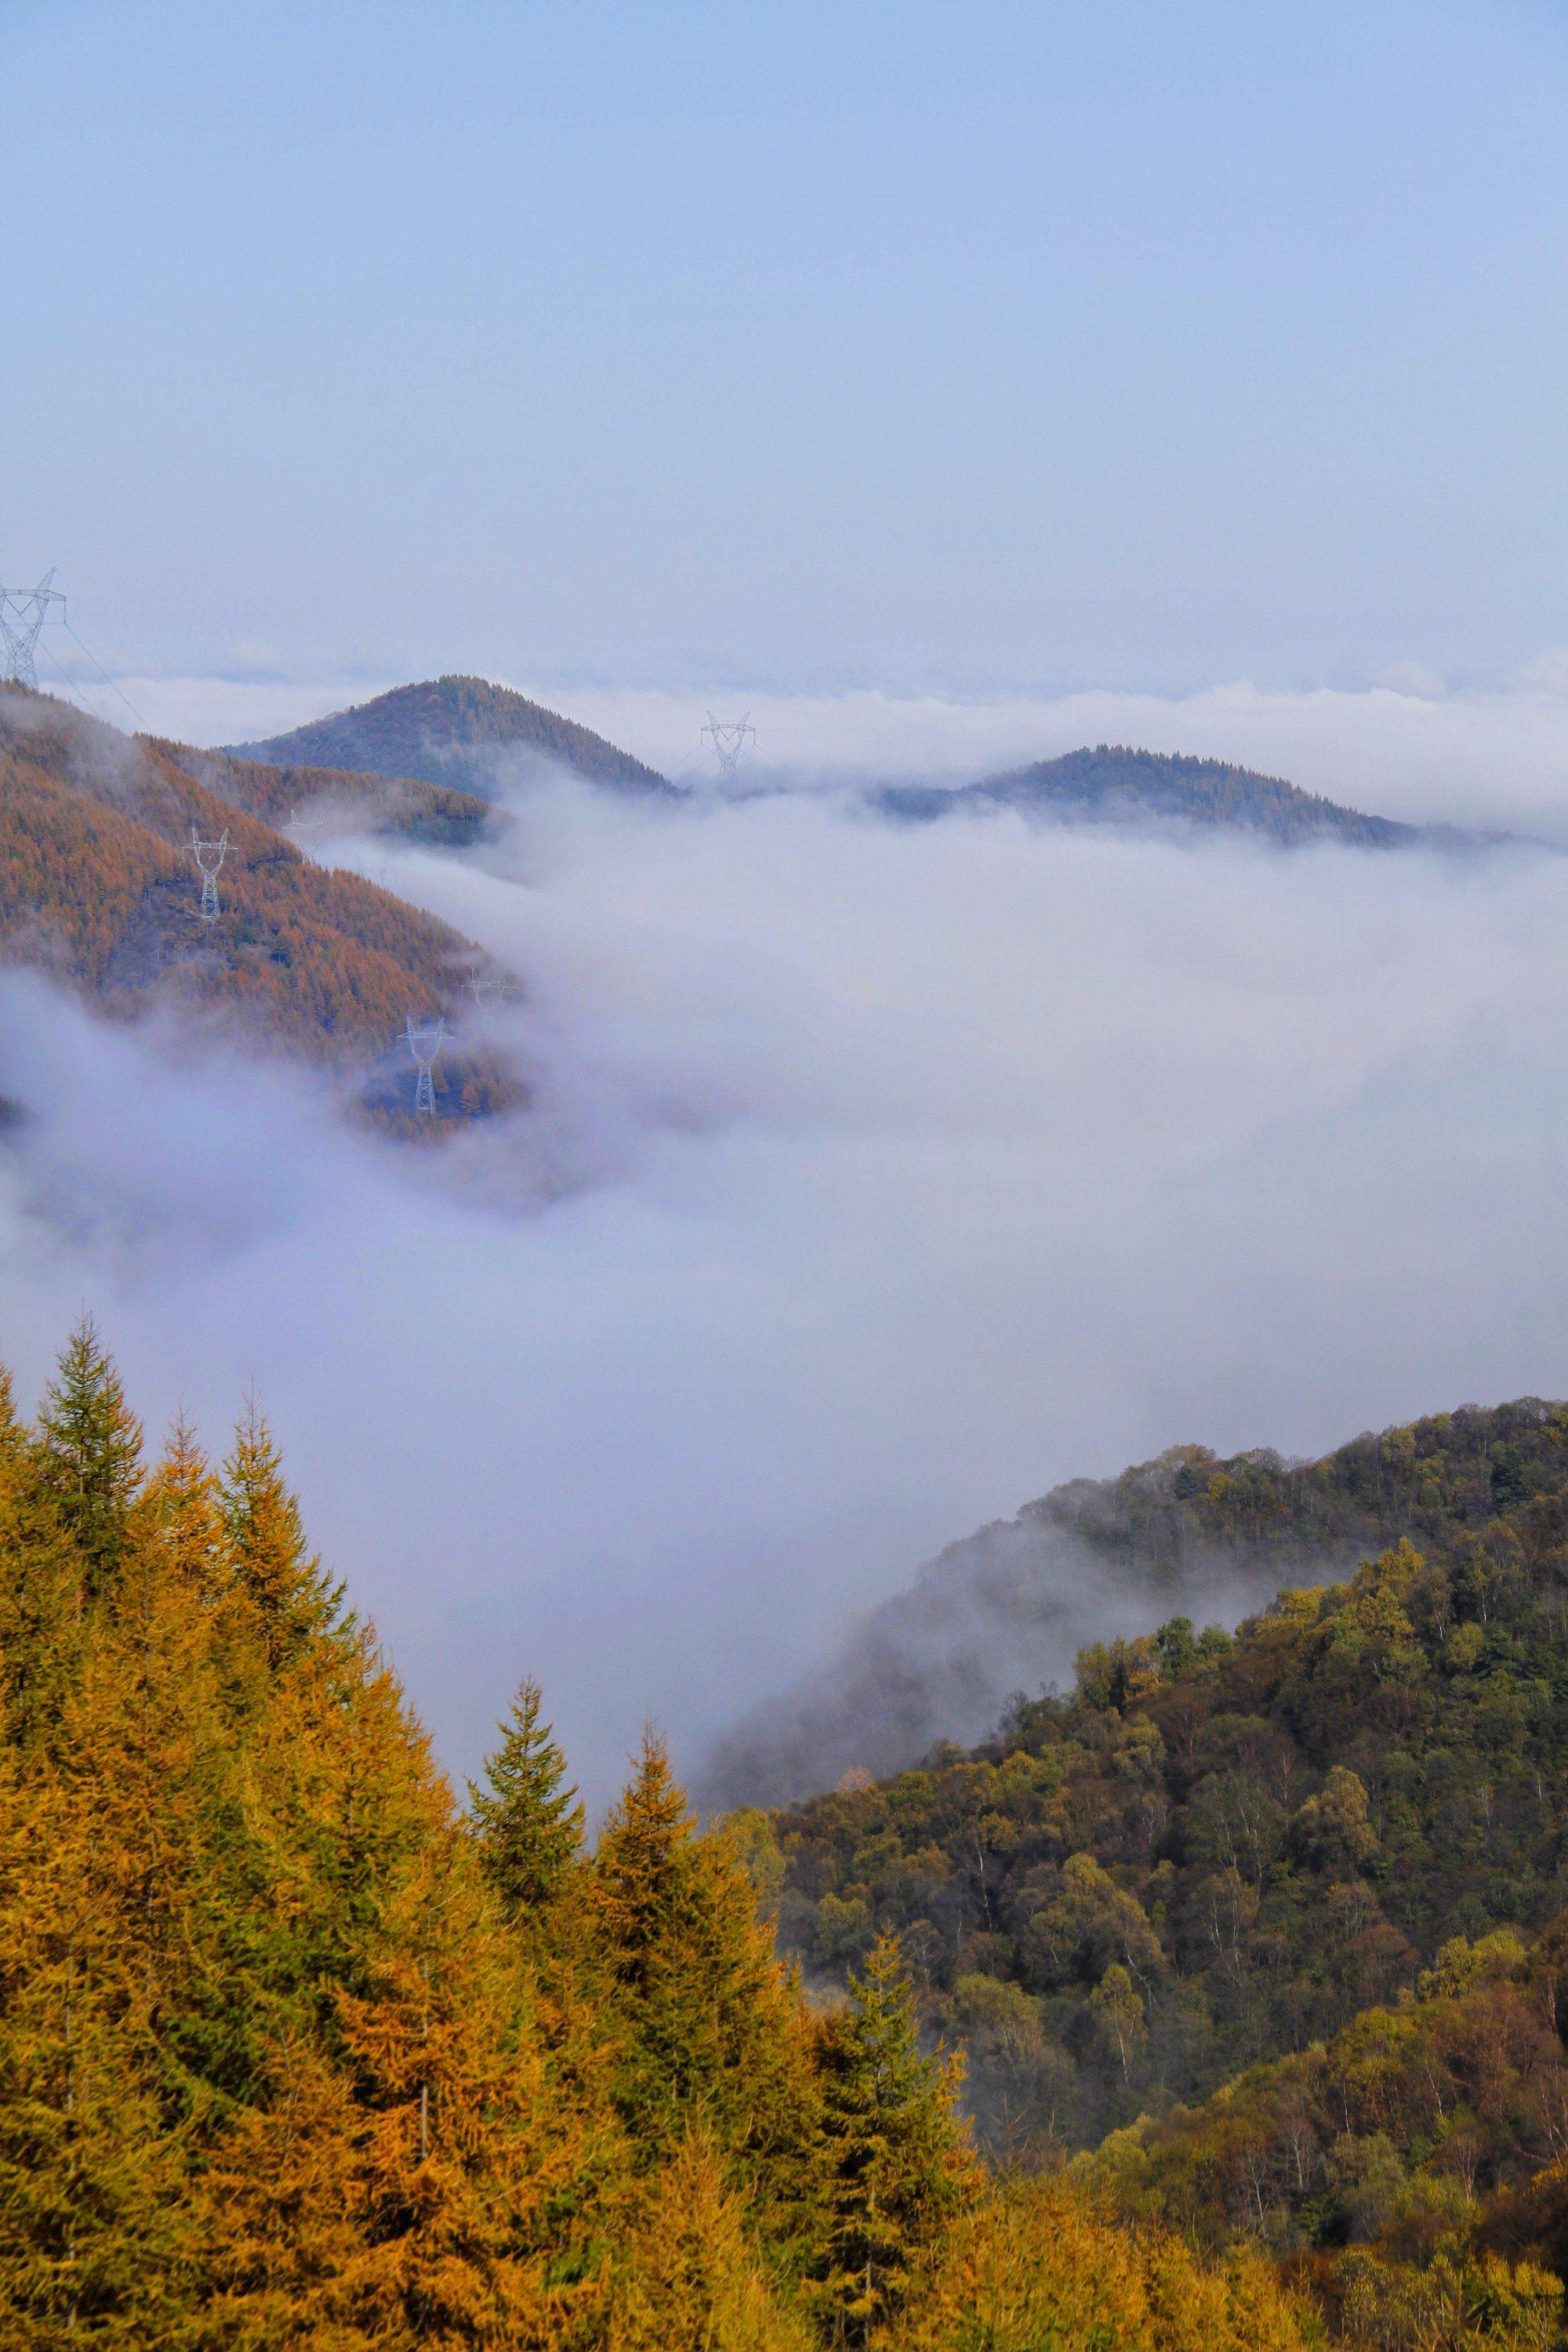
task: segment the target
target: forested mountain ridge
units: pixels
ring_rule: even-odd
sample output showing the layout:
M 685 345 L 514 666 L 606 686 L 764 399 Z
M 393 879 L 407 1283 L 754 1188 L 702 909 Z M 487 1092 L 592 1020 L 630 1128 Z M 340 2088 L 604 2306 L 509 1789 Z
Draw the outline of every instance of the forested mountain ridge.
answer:
M 474 844 L 492 818 L 489 803 L 476 794 L 418 778 L 390 777 L 331 768 L 283 766 L 147 738 L 149 744 L 219 797 L 279 828 L 308 812 L 345 823 L 359 832 L 381 834 L 456 849 Z
M 1100 743 L 953 789 L 911 783 L 881 787 L 872 797 L 881 812 L 910 822 L 925 822 L 951 814 L 1001 807 L 1055 821 L 1130 823 L 1160 821 L 1251 832 L 1279 846 L 1297 846 L 1324 839 L 1363 848 L 1477 845 L 1488 837 L 1440 825 L 1413 824 L 1363 814 L 1276 778 L 1213 760 Z
M 979 1741 L 1017 1689 L 1069 1680 L 1079 1646 L 1106 1633 L 1133 1633 L 1176 1612 L 1235 1621 L 1289 1585 L 1347 1576 L 1363 1556 L 1408 1533 L 1420 1543 L 1489 1516 L 1491 1448 L 1508 1444 L 1517 1419 L 1539 1410 L 1530 1402 L 1484 1412 L 1471 1406 L 1408 1429 L 1361 1436 L 1317 1461 L 1288 1463 L 1268 1448 L 1221 1460 L 1202 1445 L 1179 1446 L 1108 1479 L 1076 1478 L 945 1549 L 907 1590 L 878 1606 L 848 1637 L 837 1658 L 783 1696 L 759 1704 L 715 1747 L 701 1781 L 703 1799 L 718 1807 L 784 1802 L 856 1769 L 883 1776 L 916 1760 L 938 1740 Z
M 1330 2039 L 1249 2069 L 1195 2110 L 1179 2105 L 1110 2134 L 1096 2151 L 1075 2159 L 1073 2177 L 1129 2218 L 1157 2220 L 1212 2250 L 1247 2237 L 1291 2257 L 1341 2296 L 1353 2283 L 1381 2284 L 1363 2265 L 1338 2276 L 1332 2250 L 1354 2242 L 1390 2261 L 1436 2272 L 1434 2301 L 1452 2291 L 1441 2251 L 1458 2236 L 1516 2261 L 1526 2256 L 1561 2278 L 1568 2268 L 1568 2054 L 1563 2039 L 1568 1977 L 1568 1915 L 1561 1915 L 1529 1942 L 1510 1928 L 1446 1941 L 1431 1966 L 1391 2004 L 1365 2009 Z
M 784 1946 L 830 1979 L 889 1928 L 919 1969 L 929 2021 L 963 2034 L 986 2132 L 1015 2144 L 1090 2146 L 1140 2114 L 1208 2096 L 1235 2074 L 1346 2031 L 1359 2011 L 1413 1990 L 1453 1938 L 1539 1929 L 1568 1903 L 1568 1407 L 1529 1400 L 1486 1413 L 1473 1407 L 1384 1433 L 1298 1474 L 1259 1459 L 1187 1456 L 1162 1519 L 1191 1510 L 1287 1534 L 1289 1483 L 1306 1476 L 1330 1524 L 1340 1511 L 1365 1507 L 1406 1531 L 1344 1583 L 1285 1591 L 1234 1636 L 1177 1618 L 1142 1635 L 1086 1646 L 1070 1693 L 1019 1701 L 993 1738 L 973 1750 L 938 1749 L 921 1769 L 878 1784 L 865 1777 L 784 1812 L 744 1817 L 759 1872 L 776 1893 Z M 1124 1542 L 1131 1512 L 1104 1533 Z
M 776 1958 L 734 1845 L 695 1827 L 651 1733 L 591 1851 L 563 1759 L 526 1678 L 463 1815 L 369 1632 L 310 1550 L 267 1429 L 250 1413 L 217 1470 L 180 1427 L 154 1463 L 90 1325 L 81 1327 L 28 1429 L 0 1389 L 0 2343 L 28 2352 L 93 2343 L 121 2352 L 266 2352 L 306 2346 L 366 2352 L 1304 2352 L 1318 2330 L 1262 2259 L 1240 2251 L 1207 2266 L 1172 2233 L 1099 2221 L 1061 2181 L 988 2181 L 954 2113 L 952 2071 L 917 2048 L 909 1983 L 895 1948 L 878 1946 L 843 2003 L 813 2006 Z
M 450 675 L 391 690 L 367 702 L 263 741 L 229 747 L 236 757 L 282 765 L 360 771 L 454 786 L 489 799 L 496 788 L 499 763 L 554 764 L 610 789 L 656 796 L 676 797 L 676 787 L 656 771 L 593 732 L 513 691 L 477 677 Z
M 118 1013 L 169 1000 L 241 1024 L 252 1040 L 345 1073 L 370 1071 L 390 1055 L 406 1019 L 458 1011 L 465 981 L 486 959 L 450 928 L 358 876 L 316 867 L 254 805 L 280 819 L 314 797 L 349 798 L 356 779 L 289 775 L 270 807 L 250 772 L 214 756 L 122 733 L 53 699 L 9 687 L 0 691 L 0 951 L 8 961 L 39 970 Z M 447 1111 L 481 1108 L 510 1092 L 500 1072 L 453 1056 L 438 1075 Z M 400 830 L 463 824 L 472 812 L 417 784 L 410 793 L 431 792 L 428 807 L 394 793 L 381 814 Z M 192 832 L 229 840 L 219 877 L 220 919 L 200 919 L 201 878 L 191 851 Z M 390 788 L 366 778 L 363 790 L 385 799 Z

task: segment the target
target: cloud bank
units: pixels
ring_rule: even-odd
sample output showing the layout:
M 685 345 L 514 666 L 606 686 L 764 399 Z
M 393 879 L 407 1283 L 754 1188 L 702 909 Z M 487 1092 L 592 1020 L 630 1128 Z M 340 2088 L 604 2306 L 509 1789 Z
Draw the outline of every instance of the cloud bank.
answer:
M 674 776 L 702 778 L 713 766 L 699 738 L 710 707 L 732 717 L 748 709 L 756 730 L 752 772 L 822 777 L 942 775 L 959 782 L 1103 740 L 1233 761 L 1383 815 L 1515 828 L 1568 840 L 1568 654 L 1553 654 L 1503 679 L 1452 688 L 1412 666 L 1363 687 L 1271 688 L 1242 681 L 1173 697 L 1102 689 L 1054 697 L 1032 692 L 893 694 L 868 688 L 819 693 L 718 688 L 676 692 L 517 677 L 510 682 Z M 204 745 L 259 738 L 371 698 L 396 680 L 326 682 L 128 677 L 122 686 L 150 729 Z M 127 709 L 108 688 L 84 678 L 83 692 L 100 715 L 123 725 Z
M 665 1721 L 687 1766 L 762 1694 L 789 1683 L 944 1543 L 1076 1473 L 1103 1474 L 1183 1440 L 1316 1452 L 1365 1427 L 1463 1401 L 1568 1389 L 1564 1141 L 1568 1091 L 1568 861 L 1522 852 L 1470 862 L 1030 828 L 1008 815 L 904 832 L 823 791 L 671 812 L 626 807 L 565 785 L 521 798 L 499 840 L 463 858 L 338 839 L 319 854 L 367 866 L 516 968 L 530 996 L 482 1016 L 530 1075 L 528 1113 L 429 1155 L 353 1134 L 316 1087 L 157 1030 L 107 1029 L 29 980 L 0 982 L 0 1090 L 24 1111 L 0 1146 L 1 1341 L 31 1399 L 73 1314 L 90 1305 L 154 1426 L 183 1401 L 215 1443 L 253 1378 L 285 1445 L 317 1538 L 374 1616 L 453 1766 L 468 1769 L 519 1673 L 538 1671 L 593 1797 L 605 1796 L 647 1710 Z

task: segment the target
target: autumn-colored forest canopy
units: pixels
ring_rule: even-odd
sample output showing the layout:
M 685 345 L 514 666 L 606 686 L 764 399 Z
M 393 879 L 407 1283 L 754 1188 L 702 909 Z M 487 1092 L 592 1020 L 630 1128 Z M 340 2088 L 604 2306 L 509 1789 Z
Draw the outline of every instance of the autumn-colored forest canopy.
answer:
M 0 2342 L 16 2347 L 514 2347 L 806 2352 L 813 2347 L 1289 2352 L 1316 2338 L 1311 2308 L 1247 2247 L 1201 2256 L 1173 2230 L 1114 2223 L 1060 2178 L 991 2178 L 968 2144 L 952 2064 L 921 2049 L 906 1964 L 891 1938 L 872 1945 L 842 2000 L 812 2000 L 777 1956 L 735 1838 L 695 1825 L 652 1733 L 593 1844 L 534 1687 L 525 1680 L 479 1783 L 458 1805 L 369 1629 L 309 1549 L 274 1446 L 253 1414 L 215 1467 L 184 1428 L 151 1460 L 113 1370 L 88 1325 L 74 1334 L 31 1428 L 0 1398 Z M 1510 2310 L 1538 2311 L 1548 2288 L 1497 2259 L 1489 2291 Z
M 416 778 L 386 777 L 321 766 L 282 766 L 226 753 L 196 751 L 175 742 L 147 739 L 152 747 L 173 761 L 196 782 L 205 784 L 221 799 L 279 826 L 306 809 L 346 815 L 358 830 L 449 847 L 467 846 L 480 835 L 490 814 L 489 803 L 479 796 L 453 786 Z
M 406 1020 L 458 1013 L 467 981 L 487 960 L 451 929 L 358 876 L 314 866 L 277 827 L 311 803 L 353 806 L 357 823 L 447 842 L 470 837 L 484 812 L 468 795 L 426 784 L 272 768 L 120 732 L 47 697 L 0 688 L 0 957 L 43 971 L 118 1014 L 170 1001 L 236 1027 L 248 1039 L 358 1077 L 389 1060 L 400 1076 L 395 1042 Z M 449 1054 L 437 1076 L 444 1112 L 484 1110 L 515 1096 L 515 1082 L 475 1055 Z M 190 850 L 193 829 L 209 840 L 227 833 L 217 923 L 200 920 L 201 879 Z

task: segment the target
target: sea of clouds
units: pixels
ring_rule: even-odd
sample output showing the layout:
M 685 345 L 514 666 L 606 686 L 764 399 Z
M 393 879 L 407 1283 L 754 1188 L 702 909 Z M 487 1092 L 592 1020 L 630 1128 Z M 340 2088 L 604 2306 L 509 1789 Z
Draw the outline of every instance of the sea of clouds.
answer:
M 665 1723 L 687 1768 L 762 1694 L 791 1683 L 942 1544 L 1076 1473 L 1104 1474 L 1183 1440 L 1314 1453 L 1367 1427 L 1468 1400 L 1568 1391 L 1568 857 L 1527 848 L 1468 857 L 1318 848 L 1280 856 L 1243 841 L 1029 826 L 1010 814 L 907 829 L 872 819 L 835 776 L 885 764 L 868 747 L 797 792 L 656 808 L 560 782 L 512 793 L 494 840 L 463 856 L 313 835 L 313 855 L 374 873 L 510 965 L 527 993 L 472 1016 L 525 1070 L 529 1109 L 434 1153 L 356 1132 L 323 1085 L 158 1026 L 108 1027 L 25 975 L 0 980 L 0 1091 L 16 1108 L 0 1143 L 1 1342 L 30 1405 L 70 1319 L 90 1307 L 154 1431 L 184 1402 L 215 1444 L 253 1381 L 283 1442 L 316 1538 L 370 1612 L 453 1767 L 469 1769 L 520 1673 L 537 1671 L 591 1796 L 603 1799 L 647 1712 Z M 1545 823 L 1546 767 L 1517 776 L 1499 751 L 1499 786 L 1415 803 L 1341 783 L 1341 794 L 1397 812 Z M 1199 747 L 1284 767 L 1239 734 Z
M 1101 689 L 1055 695 L 1033 690 L 890 693 L 868 687 L 837 691 L 605 687 L 578 680 L 512 680 L 520 688 L 676 777 L 700 776 L 712 763 L 700 732 L 710 712 L 732 719 L 746 711 L 756 731 L 749 756 L 763 769 L 801 778 L 934 776 L 960 782 L 1102 740 L 1233 761 L 1383 815 L 1521 829 L 1568 839 L 1568 652 L 1553 652 L 1499 678 L 1452 686 L 1412 664 L 1364 683 L 1301 688 L 1238 682 L 1173 695 Z M 260 738 L 368 699 L 395 681 L 127 676 L 117 688 L 84 677 L 80 691 L 103 718 L 124 726 L 132 706 L 153 731 L 206 746 Z

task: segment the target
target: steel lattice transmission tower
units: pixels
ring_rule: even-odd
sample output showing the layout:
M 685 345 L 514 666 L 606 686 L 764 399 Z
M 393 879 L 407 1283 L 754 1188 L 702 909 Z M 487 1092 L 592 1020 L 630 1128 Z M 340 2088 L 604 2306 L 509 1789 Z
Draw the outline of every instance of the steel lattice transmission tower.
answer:
M 710 710 L 707 723 L 700 731 L 700 740 L 710 740 L 719 762 L 721 779 L 729 780 L 736 774 L 739 761 L 747 738 L 755 738 L 756 730 L 749 722 L 749 711 L 738 721 L 719 721 Z
M 228 846 L 227 828 L 216 841 L 203 841 L 193 827 L 191 850 L 203 877 L 200 916 L 204 921 L 216 921 L 220 911 L 217 887 L 217 875 L 224 863 Z
M 52 566 L 31 592 L 8 591 L 0 586 L 0 644 L 4 647 L 5 678 L 37 691 L 37 682 L 34 654 L 52 604 L 65 605 L 65 595 L 52 587 L 56 569 Z
M 410 1014 L 405 1021 L 405 1043 L 417 1071 L 414 1107 L 416 1115 L 434 1116 L 436 1108 L 433 1077 L 433 1068 L 445 1043 L 445 1016 L 440 1016 L 433 1023 L 416 1024 Z

